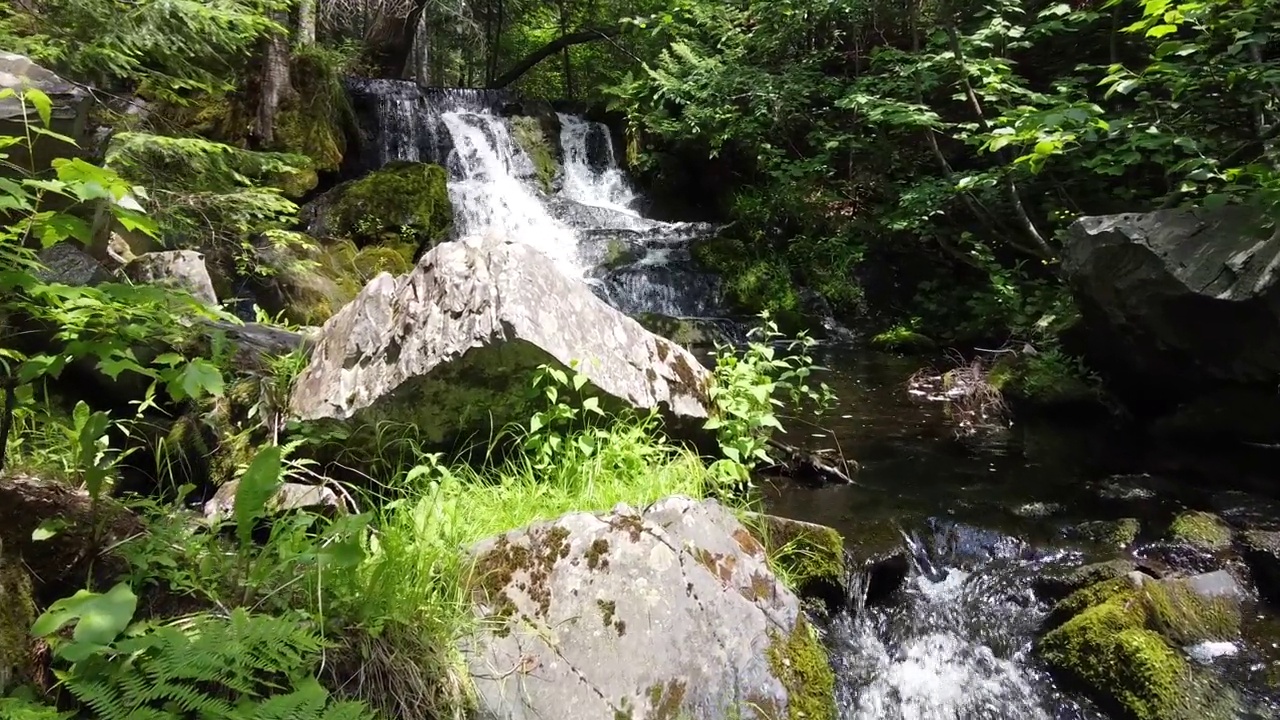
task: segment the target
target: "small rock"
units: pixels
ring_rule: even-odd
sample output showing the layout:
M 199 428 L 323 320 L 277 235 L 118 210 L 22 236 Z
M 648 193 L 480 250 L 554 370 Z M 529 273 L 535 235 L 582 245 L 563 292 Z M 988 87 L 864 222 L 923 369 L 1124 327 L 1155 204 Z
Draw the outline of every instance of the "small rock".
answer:
M 284 483 L 268 503 L 269 512 L 279 514 L 295 511 L 306 511 L 327 516 L 331 516 L 342 509 L 342 502 L 334 491 L 326 486 Z M 223 484 L 203 508 L 205 519 L 212 524 L 230 519 L 233 515 L 236 494 L 239 488 L 240 481 L 235 480 Z
M 73 286 L 92 286 L 112 281 L 112 275 L 98 260 L 85 251 L 80 244 L 73 242 L 62 242 L 41 250 L 38 255 L 39 261 L 43 267 L 35 273 L 42 281 Z
M 1202 598 L 1225 598 L 1235 600 L 1242 600 L 1245 596 L 1245 592 L 1233 576 L 1224 569 L 1192 576 L 1183 580 L 1189 588 Z
M 166 287 L 186 292 L 207 305 L 216 306 L 218 302 L 202 253 L 190 250 L 147 252 L 131 260 L 123 269 L 125 275 L 136 282 Z
M 1231 544 L 1231 529 L 1215 514 L 1199 511 L 1192 511 L 1179 514 L 1170 525 L 1167 536 L 1172 541 L 1185 544 L 1208 551 L 1215 552 L 1227 549 Z

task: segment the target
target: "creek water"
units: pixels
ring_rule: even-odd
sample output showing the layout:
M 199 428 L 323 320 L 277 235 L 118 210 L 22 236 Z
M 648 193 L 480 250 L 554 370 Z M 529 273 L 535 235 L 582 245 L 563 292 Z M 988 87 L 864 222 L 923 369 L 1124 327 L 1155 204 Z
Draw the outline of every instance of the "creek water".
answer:
M 1257 491 L 1277 487 L 1275 455 L 1256 463 L 1237 449 L 1223 456 L 1193 455 L 1156 447 L 1097 422 L 1086 425 L 1028 421 L 959 440 L 943 404 L 908 392 L 907 381 L 920 363 L 847 346 L 821 346 L 817 358 L 841 400 L 820 428 L 792 421 L 789 440 L 798 444 L 839 450 L 862 465 L 854 485 L 813 489 L 779 485 L 765 489 L 773 513 L 834 526 L 863 557 L 910 549 L 914 567 L 892 603 L 854 604 L 827 622 L 824 631 L 836 667 L 841 720 L 1103 720 L 1106 716 L 1069 688 L 1059 688 L 1030 651 L 1047 606 L 1031 590 L 1033 579 L 1047 567 L 1115 558 L 1118 550 L 1078 540 L 1071 531 L 1084 521 L 1140 518 L 1144 553 L 1160 555 L 1159 536 L 1177 511 L 1190 508 L 1280 522 L 1280 505 Z M 436 162 L 448 168 L 457 235 L 494 233 L 535 246 L 567 274 L 589 283 L 601 298 L 628 314 L 650 313 L 723 322 L 726 312 L 716 278 L 698 268 L 690 256 L 691 244 L 717 230 L 707 224 L 658 222 L 641 215 L 636 190 L 618 165 L 609 128 L 576 115 L 558 113 L 560 170 L 550 190 L 538 185 L 536 167 L 501 110 L 510 98 L 495 91 L 425 89 L 401 80 L 354 81 L 351 90 L 364 138 L 359 154 L 366 171 L 396 160 Z M 1249 602 L 1244 641 L 1198 654 L 1243 697 L 1244 718 L 1280 718 L 1280 628 L 1273 609 Z
M 1068 567 L 1121 556 L 1116 548 L 1079 539 L 1072 532 L 1084 522 L 1130 518 L 1142 520 L 1141 551 L 1158 560 L 1161 535 L 1175 513 L 1188 508 L 1280 520 L 1276 501 L 1256 490 L 1275 486 L 1274 458 L 1232 452 L 1215 455 L 1185 453 L 1154 445 L 1102 423 L 1026 422 L 969 438 L 957 438 L 945 404 L 910 393 L 907 382 L 921 361 L 839 346 L 822 349 L 816 357 L 840 400 L 816 429 L 793 421 L 789 440 L 816 448 L 836 448 L 860 463 L 855 485 L 810 489 L 789 485 L 766 488 L 771 512 L 837 527 L 861 555 L 872 556 L 910 545 L 918 559 L 895 601 L 840 613 L 825 629 L 836 659 L 841 720 L 938 720 L 1099 719 L 1108 717 L 1071 689 L 1058 686 L 1031 653 L 1035 633 L 1049 609 L 1031 590 L 1033 579 L 1048 567 Z M 1280 666 L 1278 609 L 1248 601 L 1243 641 L 1231 645 L 1189 649 L 1193 655 L 1221 653 L 1207 664 L 1243 697 L 1241 718 L 1280 718 L 1276 679 Z

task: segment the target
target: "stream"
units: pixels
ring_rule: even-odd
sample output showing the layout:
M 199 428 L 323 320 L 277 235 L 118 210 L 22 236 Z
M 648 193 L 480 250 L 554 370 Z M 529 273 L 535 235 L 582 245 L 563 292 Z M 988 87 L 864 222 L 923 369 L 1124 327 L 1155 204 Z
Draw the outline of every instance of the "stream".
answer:
M 1046 566 L 1076 565 L 1118 557 L 1117 549 L 1079 539 L 1071 532 L 1083 522 L 1133 517 L 1143 521 L 1138 554 L 1159 549 L 1158 537 L 1177 511 L 1202 508 L 1226 516 L 1246 512 L 1280 519 L 1275 500 L 1249 490 L 1275 484 L 1274 460 L 1265 454 L 1189 454 L 1147 444 L 1105 425 L 1033 421 L 972 438 L 957 439 L 943 403 L 911 393 L 906 383 L 922 361 L 840 346 L 823 348 L 814 359 L 829 368 L 824 378 L 840 396 L 837 406 L 821 422 L 823 431 L 793 423 L 788 440 L 816 448 L 837 448 L 862 465 L 853 485 L 810 490 L 788 485 L 767 488 L 767 504 L 773 513 L 828 525 L 840 530 L 860 555 L 873 556 L 900 550 L 906 534 L 925 563 L 916 566 L 895 601 L 838 615 L 826 629 L 836 662 L 841 720 L 941 720 L 1102 719 L 1108 717 L 1068 688 L 1059 688 L 1030 653 L 1035 632 L 1049 610 L 1031 591 L 1032 582 Z M 1280 665 L 1280 612 L 1255 602 L 1247 602 L 1243 642 L 1212 649 L 1225 654 L 1208 661 L 1244 698 L 1245 718 L 1280 718 L 1280 696 L 1275 681 Z
M 1072 532 L 1083 522 L 1135 517 L 1143 522 L 1137 551 L 1160 558 L 1158 539 L 1175 513 L 1188 508 L 1214 511 L 1228 518 L 1249 513 L 1280 521 L 1280 503 L 1263 495 L 1277 484 L 1274 454 L 1195 455 L 1155 446 L 1101 423 L 1079 425 L 1033 420 L 958 439 L 944 402 L 911 392 L 906 383 L 922 361 L 877 354 L 851 346 L 826 345 L 815 354 L 840 402 L 818 427 L 792 421 L 788 441 L 816 448 L 834 448 L 862 465 L 851 486 L 810 489 L 788 485 L 765 488 L 772 513 L 835 527 L 862 558 L 912 551 L 913 569 L 890 603 L 854 604 L 825 623 L 824 633 L 834 661 L 841 720 L 1104 720 L 1108 718 L 1071 689 L 1058 687 L 1034 657 L 1031 644 L 1048 608 L 1032 591 L 1033 580 L 1048 566 L 1076 566 L 1117 556 L 1117 549 L 1085 542 Z M 537 186 L 531 157 L 513 140 L 512 126 L 501 110 L 508 99 L 498 91 L 427 89 L 400 80 L 352 81 L 351 94 L 367 142 L 360 153 L 369 170 L 395 160 L 432 161 L 448 168 L 457 235 L 495 233 L 530 243 L 622 312 L 729 322 L 716 279 L 694 266 L 689 244 L 716 231 L 710 224 L 658 222 L 641 215 L 636 191 L 618 167 L 608 127 L 568 113 L 556 114 L 562 168 L 550 193 Z M 1275 609 L 1247 602 L 1244 638 L 1238 644 L 1190 649 L 1242 695 L 1247 719 L 1280 717 L 1280 625 Z

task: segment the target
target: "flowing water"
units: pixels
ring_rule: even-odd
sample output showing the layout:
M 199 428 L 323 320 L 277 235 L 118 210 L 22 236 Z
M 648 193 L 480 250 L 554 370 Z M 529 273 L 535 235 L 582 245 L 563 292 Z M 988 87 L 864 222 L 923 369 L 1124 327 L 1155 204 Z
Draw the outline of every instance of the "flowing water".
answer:
M 636 207 L 637 193 L 617 162 L 610 128 L 569 113 L 558 113 L 561 170 L 552 194 L 538 188 L 535 165 L 512 136 L 510 119 L 500 112 L 511 98 L 501 91 L 420 88 L 411 82 L 390 80 L 352 80 L 350 88 L 362 131 L 361 170 L 370 170 L 395 161 L 435 162 L 450 172 L 449 194 L 455 210 L 455 232 L 459 237 L 494 234 L 532 245 L 553 260 L 564 274 L 585 279 L 602 298 L 629 314 L 653 313 L 676 317 L 713 317 L 725 314 L 716 277 L 693 266 L 689 245 L 715 232 L 715 227 L 704 223 L 666 223 L 643 217 Z
M 863 465 L 854 486 L 819 489 L 770 488 L 767 499 L 772 512 L 837 527 L 863 556 L 881 556 L 909 549 L 913 569 L 892 602 L 856 601 L 824 626 L 836 670 L 842 720 L 1104 720 L 1107 716 L 1054 683 L 1030 651 L 1046 609 L 1031 591 L 1032 581 L 1045 567 L 1114 557 L 1116 550 L 1076 541 L 1070 530 L 1081 522 L 1137 516 L 1148 532 L 1158 534 L 1179 508 L 1211 509 L 1227 516 L 1248 509 L 1280 520 L 1280 506 L 1248 491 L 1278 487 L 1271 457 L 1258 466 L 1232 457 L 1208 459 L 1155 450 L 1108 427 L 1028 423 L 966 440 L 956 439 L 942 404 L 908 394 L 905 383 L 916 363 L 831 345 L 820 352 L 842 402 L 821 433 L 796 424 L 791 441 L 839 450 Z M 558 113 L 561 170 L 550 193 L 539 187 L 533 162 L 515 141 L 503 109 L 512 98 L 498 91 L 423 89 L 405 81 L 354 81 L 351 89 L 363 136 L 359 157 L 365 171 L 398 160 L 436 162 L 448 168 L 458 235 L 494 233 L 532 245 L 622 311 L 708 319 L 726 315 L 717 281 L 692 262 L 690 244 L 716 231 L 707 224 L 656 222 L 640 213 L 637 192 L 617 162 L 609 128 L 570 113 Z M 1250 603 L 1245 641 L 1199 654 L 1246 696 L 1251 718 L 1280 717 L 1280 697 L 1267 677 L 1280 677 L 1279 628 L 1273 610 Z
M 875 556 L 910 547 L 915 561 L 905 586 L 893 602 L 859 606 L 834 618 L 826 629 L 836 659 L 842 720 L 1100 720 L 1109 717 L 1054 682 L 1030 651 L 1035 634 L 1048 609 L 1031 591 L 1033 579 L 1046 568 L 1116 558 L 1116 549 L 1077 539 L 1072 532 L 1081 522 L 1136 517 L 1144 522 L 1140 545 L 1156 540 L 1174 514 L 1185 509 L 1204 509 L 1230 517 L 1243 512 L 1280 519 L 1276 501 L 1256 491 L 1277 486 L 1274 457 L 1188 455 L 1153 445 L 1103 425 L 1030 422 L 973 439 L 958 439 L 942 405 L 907 392 L 907 379 L 918 367 L 918 361 L 829 346 L 817 358 L 831 369 L 825 378 L 841 396 L 838 408 L 822 423 L 830 431 L 792 430 L 790 440 L 816 447 L 837 448 L 862 463 L 854 486 L 805 489 L 791 486 L 770 488 L 768 503 L 774 513 L 830 525 L 844 532 L 858 555 Z M 1244 718 L 1280 718 L 1280 697 L 1273 679 L 1280 670 L 1280 626 L 1275 609 L 1249 601 L 1244 640 L 1232 645 L 1188 649 L 1202 658 L 1243 696 Z

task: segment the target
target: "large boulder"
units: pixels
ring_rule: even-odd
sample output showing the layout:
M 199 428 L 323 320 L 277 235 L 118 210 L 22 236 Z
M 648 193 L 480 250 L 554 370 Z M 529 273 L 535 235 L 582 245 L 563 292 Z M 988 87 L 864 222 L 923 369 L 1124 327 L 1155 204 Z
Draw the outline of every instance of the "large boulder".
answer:
M 512 720 L 556 717 L 713 720 L 725 718 L 834 718 L 833 676 L 824 651 L 800 610 L 799 601 L 770 571 L 763 547 L 730 511 L 716 503 L 673 496 L 641 512 L 622 505 L 607 514 L 576 513 L 487 540 L 473 549 L 472 598 L 481 629 L 463 644 L 479 700 L 478 718 Z
M 453 210 L 447 189 L 448 176 L 444 168 L 433 164 L 397 162 L 355 180 L 340 184 L 304 206 L 300 213 L 308 234 L 321 239 L 350 239 L 361 245 L 405 242 L 421 247 L 428 247 L 447 238 L 453 224 Z
M 354 300 L 323 325 L 309 364 L 296 383 L 291 402 L 292 414 L 301 420 L 333 420 L 368 428 L 383 420 L 415 425 L 420 441 L 435 445 L 488 437 L 509 422 L 526 422 L 542 403 L 529 392 L 532 374 L 542 364 L 565 369 L 575 362 L 605 409 L 661 410 L 672 433 L 697 433 L 708 413 L 709 372 L 686 350 L 653 334 L 596 297 L 585 283 L 562 274 L 550 259 L 530 246 L 490 237 L 440 244 L 424 256 L 412 273 L 396 279 L 385 273 L 374 278 Z
M 1261 423 L 1280 409 L 1275 390 L 1280 378 L 1280 284 L 1275 268 L 1280 258 L 1280 233 L 1266 227 L 1264 214 L 1250 207 L 1232 206 L 1215 209 L 1188 208 L 1082 218 L 1070 226 L 1061 262 L 1084 317 L 1090 357 L 1112 382 L 1112 388 L 1131 405 L 1164 413 L 1197 397 L 1231 387 L 1257 388 L 1253 411 Z M 1247 428 L 1233 428 L 1235 435 Z

